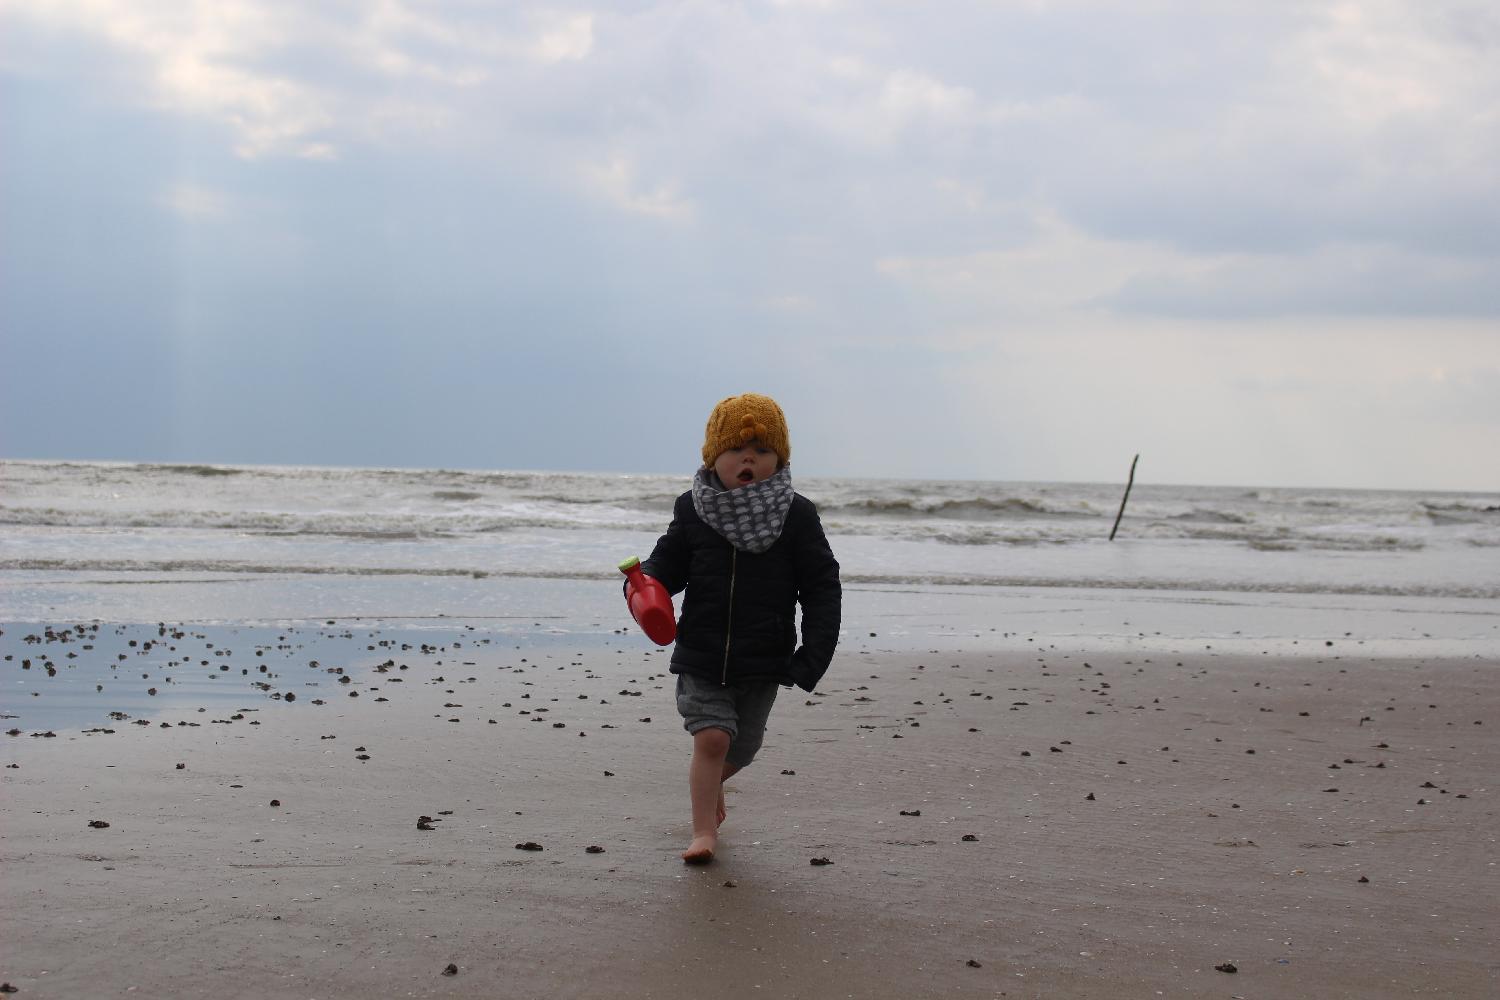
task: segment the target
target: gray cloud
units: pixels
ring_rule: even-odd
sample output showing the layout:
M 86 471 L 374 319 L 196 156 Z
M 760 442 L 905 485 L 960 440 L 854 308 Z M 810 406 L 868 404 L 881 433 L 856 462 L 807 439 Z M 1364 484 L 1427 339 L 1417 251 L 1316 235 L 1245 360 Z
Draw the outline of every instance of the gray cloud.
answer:
M 1429 316 L 1438 317 L 1500 317 L 1500 261 L 1481 258 L 1423 256 L 1376 246 L 1343 246 L 1299 254 L 1240 255 L 1176 268 L 1173 272 L 1145 272 L 1129 278 L 1121 288 L 1096 300 L 1102 307 L 1134 313 L 1187 317 Z
M 115 454 L 131 439 L 213 460 L 216 445 L 253 460 L 348 461 L 675 467 L 677 450 L 634 442 L 610 415 L 614 386 L 650 386 L 668 422 L 696 423 L 721 390 L 760 384 L 802 403 L 812 434 L 801 454 L 849 461 L 832 442 L 845 426 L 879 426 L 886 400 L 903 399 L 914 419 L 901 462 L 930 474 L 996 453 L 971 413 L 1027 342 L 1028 386 L 1081 382 L 1071 337 L 1151 344 L 1150 325 L 1184 321 L 1203 337 L 1249 344 L 1292 327 L 1315 338 L 1353 319 L 1438 327 L 1497 316 L 1500 263 L 1500 16 L 1485 2 L 1117 5 L 1096 0 L 1025 4 L 628 4 L 588 10 L 540 5 L 499 12 L 463 1 L 361 3 L 10 0 L 0 7 L 1 142 L 8 158 L 0 182 L 0 316 L 9 355 L 40 367 L 96 352 L 111 371 L 74 370 L 76 413 L 50 411 L 45 384 L 0 371 L 0 421 L 28 429 L 6 446 L 42 454 L 91 449 L 104 422 Z M 1092 476 L 1096 453 L 1067 428 L 1107 422 L 1083 393 L 1077 419 L 1014 438 L 1013 451 L 1059 475 Z M 573 409 L 548 434 L 493 455 L 479 431 L 443 435 L 445 427 L 521 426 L 563 400 Z M 1477 339 L 1447 359 L 1455 378 L 1494 367 Z M 1453 420 L 1418 384 L 1379 384 Z M 971 473 L 1027 475 L 1025 467 L 990 464 Z M 1217 384 L 1208 359 L 1187 376 Z

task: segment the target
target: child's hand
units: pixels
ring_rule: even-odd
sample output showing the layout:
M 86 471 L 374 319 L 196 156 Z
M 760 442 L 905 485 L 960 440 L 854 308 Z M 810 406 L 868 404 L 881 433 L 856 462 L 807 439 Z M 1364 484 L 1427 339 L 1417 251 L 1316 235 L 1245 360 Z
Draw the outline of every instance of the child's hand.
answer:
M 790 664 L 787 683 L 798 687 L 811 694 L 822 675 L 822 671 L 815 671 L 808 664 L 805 648 L 799 648 L 794 654 Z

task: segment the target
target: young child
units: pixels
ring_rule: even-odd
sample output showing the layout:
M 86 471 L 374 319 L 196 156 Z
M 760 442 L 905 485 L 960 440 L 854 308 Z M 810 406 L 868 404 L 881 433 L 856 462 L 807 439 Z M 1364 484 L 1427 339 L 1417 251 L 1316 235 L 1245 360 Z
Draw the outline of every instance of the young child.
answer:
M 837 643 L 841 612 L 839 569 L 812 502 L 792 490 L 789 467 L 790 447 L 785 416 L 769 396 L 749 393 L 721 400 L 708 418 L 701 466 L 695 474 L 692 489 L 676 500 L 672 521 L 641 568 L 675 594 L 685 590 L 670 669 L 676 676 L 676 704 L 694 744 L 689 776 L 693 838 L 681 858 L 691 865 L 713 860 L 719 826 L 726 816 L 722 783 L 751 762 L 762 743 L 766 722 L 780 685 L 796 685 L 811 692 L 828 667 Z M 802 607 L 801 646 L 796 645 L 795 604 Z

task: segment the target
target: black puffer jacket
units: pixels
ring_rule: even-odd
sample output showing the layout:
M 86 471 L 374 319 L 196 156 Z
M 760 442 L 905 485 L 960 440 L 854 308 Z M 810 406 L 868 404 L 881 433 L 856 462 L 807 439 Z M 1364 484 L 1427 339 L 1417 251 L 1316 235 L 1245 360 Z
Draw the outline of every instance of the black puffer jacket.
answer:
M 689 491 L 676 500 L 673 520 L 641 568 L 675 595 L 685 589 L 670 670 L 726 682 L 766 678 L 812 690 L 829 666 L 837 643 L 841 611 L 839 566 L 828 543 L 814 504 L 799 494 L 794 497 L 780 537 L 766 552 L 755 554 L 739 550 L 698 516 Z M 797 647 L 795 604 L 802 605 L 802 646 Z

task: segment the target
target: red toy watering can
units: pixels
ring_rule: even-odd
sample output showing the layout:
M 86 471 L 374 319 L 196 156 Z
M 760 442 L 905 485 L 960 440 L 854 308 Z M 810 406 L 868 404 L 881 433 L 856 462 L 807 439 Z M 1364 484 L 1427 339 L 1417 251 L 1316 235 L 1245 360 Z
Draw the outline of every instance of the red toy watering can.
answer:
M 630 612 L 645 634 L 656 644 L 666 646 L 675 640 L 675 614 L 670 594 L 661 583 L 641 570 L 639 557 L 631 557 L 619 564 L 619 570 L 627 576 L 625 595 Z

